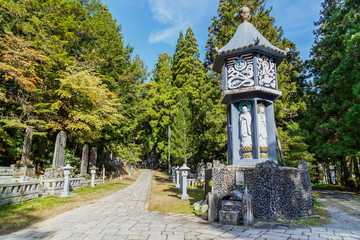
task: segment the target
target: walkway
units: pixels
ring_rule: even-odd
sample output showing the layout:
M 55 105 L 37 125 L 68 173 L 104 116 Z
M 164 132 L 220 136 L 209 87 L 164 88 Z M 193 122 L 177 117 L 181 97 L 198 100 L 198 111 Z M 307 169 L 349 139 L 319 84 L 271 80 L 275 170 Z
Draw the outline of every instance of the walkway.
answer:
M 150 212 L 146 210 L 150 193 L 151 175 L 151 170 L 144 170 L 140 175 L 135 183 L 93 204 L 69 211 L 53 218 L 34 225 L 30 228 L 19 231 L 7 236 L 0 237 L 0 239 L 49 239 L 54 240 L 65 239 L 70 240 L 93 239 L 97 240 L 146 239 L 162 240 L 193 239 L 272 239 L 276 240 L 289 239 L 340 239 L 345 240 L 356 239 L 360 239 L 360 226 L 358 231 L 333 229 L 317 227 L 311 228 L 302 228 L 290 229 L 286 228 L 268 229 L 256 229 L 246 228 L 242 226 L 229 226 L 217 224 L 210 224 L 206 221 L 194 216 L 168 213 Z
M 353 200 L 360 195 L 350 192 L 346 192 L 333 190 L 318 190 L 315 192 L 320 193 L 321 197 L 317 199 L 318 202 L 323 203 L 326 207 L 331 217 L 331 221 L 323 227 L 335 228 L 336 227 L 348 230 L 360 230 L 360 203 Z

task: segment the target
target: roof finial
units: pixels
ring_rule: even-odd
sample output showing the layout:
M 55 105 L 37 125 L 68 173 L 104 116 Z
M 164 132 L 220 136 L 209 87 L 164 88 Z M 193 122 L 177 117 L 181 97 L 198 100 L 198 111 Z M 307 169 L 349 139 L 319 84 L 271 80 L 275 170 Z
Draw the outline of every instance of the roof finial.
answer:
M 247 7 L 242 7 L 240 10 L 240 16 L 242 23 L 247 22 L 249 22 L 251 18 L 250 9 Z

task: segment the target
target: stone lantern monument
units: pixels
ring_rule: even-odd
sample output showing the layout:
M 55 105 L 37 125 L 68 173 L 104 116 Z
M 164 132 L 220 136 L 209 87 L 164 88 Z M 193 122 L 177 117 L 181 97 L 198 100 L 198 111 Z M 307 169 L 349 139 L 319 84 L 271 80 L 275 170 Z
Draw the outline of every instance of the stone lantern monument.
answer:
M 252 203 L 246 205 L 252 206 L 255 218 L 263 219 L 296 218 L 310 216 L 314 214 L 310 177 L 306 162 L 302 162 L 297 168 L 284 167 L 277 165 L 276 134 L 274 111 L 274 101 L 281 96 L 278 86 L 276 68 L 286 56 L 286 52 L 274 46 L 249 22 L 251 18 L 249 8 L 243 7 L 240 11 L 241 23 L 231 40 L 223 47 L 217 50 L 217 54 L 212 69 L 222 75 L 222 87 L 221 102 L 227 106 L 228 154 L 228 166 L 222 167 L 216 167 L 206 170 L 205 179 L 205 189 L 209 194 L 209 198 L 214 200 L 214 210 L 209 211 L 209 213 L 224 211 L 220 218 L 229 217 L 228 211 L 220 208 L 219 202 L 231 196 L 231 192 L 238 191 L 244 194 L 247 187 L 252 198 Z M 227 219 L 219 219 L 219 214 L 210 214 L 209 218 L 222 221 Z M 245 213 L 247 209 L 243 209 L 235 214 Z M 210 191 L 210 181 L 212 186 Z
M 285 56 L 286 52 L 274 46 L 258 32 L 256 28 L 249 22 L 251 16 L 248 7 L 243 7 L 240 14 L 242 21 L 235 34 L 231 40 L 223 47 L 219 50 L 213 65 L 213 70 L 222 74 L 222 91 L 221 102 L 227 105 L 228 150 L 228 165 L 252 165 L 269 160 L 277 162 L 274 113 L 273 101 L 282 95 L 278 88 L 276 73 L 276 67 L 281 63 Z

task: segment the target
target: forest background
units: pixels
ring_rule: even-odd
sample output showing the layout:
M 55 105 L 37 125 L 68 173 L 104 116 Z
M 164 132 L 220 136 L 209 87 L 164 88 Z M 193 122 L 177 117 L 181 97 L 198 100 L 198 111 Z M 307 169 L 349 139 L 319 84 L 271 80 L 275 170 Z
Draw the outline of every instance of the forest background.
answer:
M 344 185 L 360 186 L 359 162 L 360 146 L 360 58 L 360 4 L 355 0 L 324 0 L 319 18 L 309 61 L 302 62 L 295 44 L 285 37 L 280 26 L 275 26 L 275 20 L 271 15 L 271 8 L 266 8 L 266 0 L 222 0 L 209 28 L 206 56 L 203 62 L 200 58 L 197 41 L 191 28 L 184 32 L 180 32 L 174 55 L 160 54 L 156 66 L 150 73 L 139 56 L 133 56 L 131 46 L 125 45 L 121 29 L 110 13 L 105 4 L 94 0 L 0 0 L 0 165 L 10 165 L 20 159 L 25 129 L 30 128 L 34 130 L 31 158 L 39 171 L 51 166 L 56 134 L 63 129 L 67 134 L 67 158 L 80 165 L 81 148 L 85 143 L 98 148 L 100 162 L 107 160 L 111 156 L 118 156 L 121 160 L 133 163 L 151 158 L 166 166 L 169 153 L 173 164 L 180 165 L 186 160 L 191 167 L 195 167 L 202 161 L 220 160 L 225 163 L 227 157 L 226 122 L 226 108 L 219 103 L 220 92 L 220 76 L 209 69 L 216 55 L 215 47 L 223 47 L 231 38 L 240 23 L 238 13 L 242 6 L 249 6 L 252 14 L 252 24 L 274 45 L 282 49 L 290 49 L 283 63 L 277 68 L 279 89 L 284 94 L 275 103 L 275 118 L 287 166 L 296 166 L 301 159 L 311 163 L 312 181 L 320 181 L 324 173 L 319 166 L 326 170 L 331 165 L 336 166 L 339 182 Z M 172 132 L 170 147 L 168 141 L 170 127 Z M 151 76 L 150 81 L 144 81 Z

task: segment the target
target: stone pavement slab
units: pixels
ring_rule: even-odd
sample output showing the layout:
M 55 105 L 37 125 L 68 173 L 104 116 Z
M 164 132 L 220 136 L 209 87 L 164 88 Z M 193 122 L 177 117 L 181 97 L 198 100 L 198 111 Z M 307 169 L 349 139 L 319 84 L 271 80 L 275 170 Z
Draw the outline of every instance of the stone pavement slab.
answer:
M 307 239 L 311 240 L 322 239 L 329 239 L 333 240 L 338 239 L 356 239 L 360 240 L 360 232 L 340 229 L 318 227 L 310 228 L 291 228 L 265 229 L 247 228 L 243 226 L 236 226 L 222 225 L 218 223 L 210 223 L 198 217 L 191 215 L 154 212 L 149 212 L 147 209 L 150 193 L 152 172 L 149 170 L 143 170 L 136 181 L 131 185 L 92 204 L 60 214 L 55 217 L 42 222 L 37 223 L 30 227 L 8 235 L 0 236 L 0 240 L 5 239 L 25 239 L 23 240 L 40 239 L 58 240 L 62 239 L 91 240 L 124 240 L 134 239 L 147 240 L 197 240 L 204 239 L 208 240 L 213 239 L 221 240 L 226 239 L 236 239 L 240 240 L 255 239 L 262 239 L 266 240 L 273 239 L 277 240 L 284 239 Z

